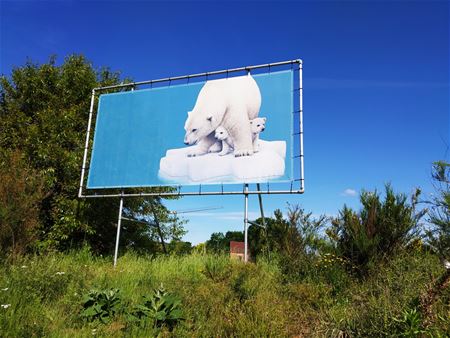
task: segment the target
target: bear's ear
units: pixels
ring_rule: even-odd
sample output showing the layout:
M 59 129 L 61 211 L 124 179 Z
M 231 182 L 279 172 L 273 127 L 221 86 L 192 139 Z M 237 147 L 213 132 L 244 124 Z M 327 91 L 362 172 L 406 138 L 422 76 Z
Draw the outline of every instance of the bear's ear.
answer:
M 211 115 L 207 117 L 207 120 L 210 122 L 212 122 L 212 115 Z
M 266 117 L 263 117 L 263 121 L 266 122 Z

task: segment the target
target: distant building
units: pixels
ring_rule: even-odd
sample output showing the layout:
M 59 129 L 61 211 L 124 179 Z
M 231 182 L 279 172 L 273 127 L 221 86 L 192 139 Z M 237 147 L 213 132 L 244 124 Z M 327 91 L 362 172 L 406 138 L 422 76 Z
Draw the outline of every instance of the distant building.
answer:
M 232 259 L 236 259 L 244 261 L 245 243 L 243 242 L 234 241 L 230 241 L 230 256 Z M 250 255 L 248 255 L 248 260 L 250 260 Z

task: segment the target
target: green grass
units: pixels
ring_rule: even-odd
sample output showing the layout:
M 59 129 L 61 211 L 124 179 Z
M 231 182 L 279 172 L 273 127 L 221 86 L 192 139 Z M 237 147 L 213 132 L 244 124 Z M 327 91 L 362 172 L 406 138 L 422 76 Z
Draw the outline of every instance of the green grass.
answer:
M 3 263 L 0 267 L 0 290 L 0 305 L 12 304 L 7 308 L 0 308 L 0 335 L 6 337 L 107 337 L 130 336 L 218 337 L 250 337 L 337 336 L 344 333 L 353 336 L 399 336 L 404 328 L 395 319 L 402 318 L 405 311 L 417 308 L 419 297 L 442 271 L 437 257 L 425 253 L 403 254 L 386 263 L 375 267 L 367 279 L 358 281 L 337 266 L 318 267 L 301 280 L 287 282 L 275 261 L 260 260 L 255 264 L 245 264 L 231 260 L 226 256 L 201 255 L 145 257 L 129 253 L 120 258 L 116 269 L 112 268 L 111 258 L 94 257 L 87 249 L 69 254 L 55 254 L 25 257 L 12 264 Z M 158 329 L 151 325 L 143 326 L 130 322 L 126 312 L 142 302 L 142 296 L 150 294 L 162 284 L 172 294 L 181 299 L 184 320 L 177 324 L 171 333 L 168 328 Z M 85 321 L 81 316 L 83 295 L 93 289 L 105 290 L 117 287 L 125 310 L 106 324 Z M 435 305 L 436 317 L 427 332 L 437 336 L 449 333 L 449 293 L 447 289 Z

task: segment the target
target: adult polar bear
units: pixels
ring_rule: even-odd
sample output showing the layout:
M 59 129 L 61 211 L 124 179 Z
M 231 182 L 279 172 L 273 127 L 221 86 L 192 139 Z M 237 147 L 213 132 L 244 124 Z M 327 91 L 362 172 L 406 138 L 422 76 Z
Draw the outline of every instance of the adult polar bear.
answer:
M 197 156 L 205 154 L 212 150 L 218 152 L 222 149 L 216 145 L 217 140 L 214 136 L 216 127 L 222 126 L 227 130 L 234 145 L 234 156 L 247 156 L 253 154 L 252 135 L 250 127 L 250 121 L 258 116 L 261 104 L 261 94 L 258 85 L 251 75 L 230 78 L 213 80 L 207 81 L 200 91 L 193 109 L 188 113 L 188 117 L 185 123 L 185 133 L 184 143 L 188 145 L 198 144 L 188 154 L 188 156 Z

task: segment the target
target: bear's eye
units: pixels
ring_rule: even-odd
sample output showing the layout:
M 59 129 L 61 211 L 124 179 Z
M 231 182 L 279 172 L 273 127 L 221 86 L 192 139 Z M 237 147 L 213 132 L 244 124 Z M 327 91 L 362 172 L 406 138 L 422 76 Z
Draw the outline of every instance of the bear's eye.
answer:
M 259 123 L 257 126 L 258 127 L 260 127 Z
M 220 134 L 223 134 L 223 132 L 220 132 Z
M 191 130 L 193 131 L 191 132 L 196 132 L 198 130 L 195 128 Z

